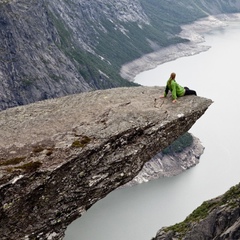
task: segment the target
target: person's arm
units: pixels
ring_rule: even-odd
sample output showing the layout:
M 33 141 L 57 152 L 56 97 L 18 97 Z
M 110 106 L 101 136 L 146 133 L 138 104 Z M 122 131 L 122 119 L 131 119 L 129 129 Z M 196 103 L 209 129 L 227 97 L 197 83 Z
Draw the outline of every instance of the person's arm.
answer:
M 169 88 L 167 84 L 166 86 L 164 94 L 164 97 L 166 97 L 169 91 Z
M 168 85 L 167 84 L 164 92 L 164 95 L 163 95 L 159 97 L 162 98 L 166 97 L 169 91 Z
M 172 94 L 172 97 L 173 101 L 171 102 L 176 102 L 177 100 L 176 101 L 177 97 L 176 88 L 176 83 L 174 82 L 172 82 L 172 87 L 171 85 L 172 89 L 172 92 L 171 90 Z

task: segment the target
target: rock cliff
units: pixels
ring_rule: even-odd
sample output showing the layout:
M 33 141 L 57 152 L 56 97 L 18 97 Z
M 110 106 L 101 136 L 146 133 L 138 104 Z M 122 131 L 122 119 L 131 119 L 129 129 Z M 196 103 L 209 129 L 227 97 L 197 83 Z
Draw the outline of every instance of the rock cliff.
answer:
M 30 239 L 62 239 L 67 225 L 80 216 L 97 201 L 105 196 L 110 192 L 134 178 L 148 160 L 174 141 L 178 137 L 189 130 L 194 123 L 200 118 L 211 104 L 211 100 L 194 96 L 181 97 L 177 103 L 173 104 L 170 98 L 160 99 L 159 96 L 163 93 L 164 89 L 160 87 L 132 87 L 130 88 L 117 88 L 109 90 L 97 91 L 48 100 L 20 107 L 13 108 L 0 112 L 0 136 L 0 236 L 1 240 Z
M 199 207 L 182 222 L 170 227 L 162 228 L 152 240 L 203 240 L 236 240 L 240 239 L 240 209 L 239 205 L 240 193 L 240 183 L 232 188 L 223 195 L 205 202 Z

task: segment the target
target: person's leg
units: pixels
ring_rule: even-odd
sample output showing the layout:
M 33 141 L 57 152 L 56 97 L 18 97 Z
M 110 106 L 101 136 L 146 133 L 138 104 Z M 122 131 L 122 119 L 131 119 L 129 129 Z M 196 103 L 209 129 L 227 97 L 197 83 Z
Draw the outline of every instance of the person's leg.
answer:
M 192 90 L 191 91 L 188 87 L 184 87 L 185 89 L 185 94 L 183 95 L 196 95 L 197 97 L 197 95 L 196 91 Z

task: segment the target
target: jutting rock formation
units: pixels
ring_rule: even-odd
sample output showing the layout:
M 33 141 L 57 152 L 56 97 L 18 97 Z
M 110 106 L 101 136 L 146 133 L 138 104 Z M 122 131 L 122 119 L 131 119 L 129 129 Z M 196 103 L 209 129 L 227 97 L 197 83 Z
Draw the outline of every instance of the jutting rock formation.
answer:
M 190 129 L 195 122 L 201 117 L 212 103 L 209 99 L 193 96 L 181 97 L 176 104 L 172 103 L 171 98 L 160 99 L 159 96 L 164 92 L 162 87 L 131 87 L 129 88 L 116 88 L 108 90 L 96 91 L 38 102 L 28 105 L 8 109 L 0 112 L 0 205 L 0 240 L 33 239 L 62 239 L 66 228 L 72 221 L 79 217 L 97 201 L 113 190 L 133 179 L 148 160 Z

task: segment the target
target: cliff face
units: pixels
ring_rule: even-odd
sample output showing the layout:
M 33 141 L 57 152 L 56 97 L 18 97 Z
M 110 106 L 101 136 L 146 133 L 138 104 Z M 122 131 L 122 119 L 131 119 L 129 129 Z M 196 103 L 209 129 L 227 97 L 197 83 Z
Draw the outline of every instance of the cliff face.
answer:
M 200 239 L 209 240 L 235 240 L 240 239 L 240 210 L 239 206 L 240 190 L 240 184 L 238 184 L 221 196 L 217 198 L 204 202 L 201 206 L 194 210 L 192 214 L 187 217 L 185 221 L 177 224 L 171 227 L 162 228 L 152 240 L 176 240 L 180 239 L 185 240 L 202 240 Z
M 168 98 L 163 100 L 158 97 L 165 91 L 158 87 L 132 87 L 130 88 L 118 88 L 102 91 L 97 91 L 40 102 L 20 107 L 13 108 L 0 112 L 0 120 L 1 124 L 0 133 L 1 137 L 0 144 L 0 238 L 4 240 L 17 239 L 61 239 L 67 226 L 97 201 L 113 190 L 133 179 L 141 169 L 144 164 L 178 137 L 189 130 L 194 123 L 201 117 L 212 102 L 210 100 L 194 96 L 182 97 L 176 105 Z
M 145 163 L 142 169 L 136 177 L 132 180 L 123 186 L 132 186 L 143 182 L 147 182 L 150 180 L 157 179 L 163 177 L 171 177 L 177 175 L 186 170 L 194 166 L 199 163 L 200 156 L 204 153 L 204 148 L 201 143 L 199 139 L 193 136 L 192 135 L 193 140 L 191 145 L 184 147 L 181 151 L 168 153 L 164 153 L 164 150 L 158 153 L 149 161 Z
M 45 99 L 59 97 L 75 93 L 84 92 L 91 90 L 136 85 L 121 77 L 119 72 L 122 65 L 146 54 L 163 48 L 170 45 L 188 41 L 178 36 L 181 29 L 181 25 L 194 21 L 209 14 L 240 12 L 240 5 L 238 1 L 228 0 L 209 1 L 205 0 L 188 1 L 188 5 L 180 1 L 126 0 L 67 0 L 0 0 L 0 106 L 0 110 Z
M 1 59 L 0 64 L 0 110 L 15 106 L 50 98 L 58 97 L 75 93 L 88 91 L 94 89 L 134 85 L 117 77 L 116 74 L 112 74 L 112 64 L 96 53 L 94 49 L 99 40 L 97 36 L 99 31 L 103 32 L 107 31 L 101 24 L 101 16 L 105 19 L 111 14 L 118 17 L 114 20 L 125 21 L 137 21 L 142 22 L 147 19 L 140 10 L 136 8 L 133 0 L 125 9 L 125 14 L 121 14 L 126 3 L 117 3 L 113 1 L 108 4 L 104 1 L 87 1 L 73 0 L 67 1 L 41 0 L 37 1 L 31 0 L 12 0 L 6 1 L 0 0 L 0 55 Z M 119 6 L 121 10 L 117 10 Z
M 0 78 L 0 99 L 1 105 L 0 109 L 4 109 L 8 107 L 25 104 L 39 100 L 53 97 L 57 97 L 76 92 L 77 90 L 86 91 L 92 89 L 79 73 L 74 65 L 56 45 L 60 40 L 57 31 L 49 17 L 44 0 L 36 1 L 31 0 L 29 1 L 19 0 L 21 1 L 6 1 L 1 3 L 0 8 L 0 39 L 1 51 Z

